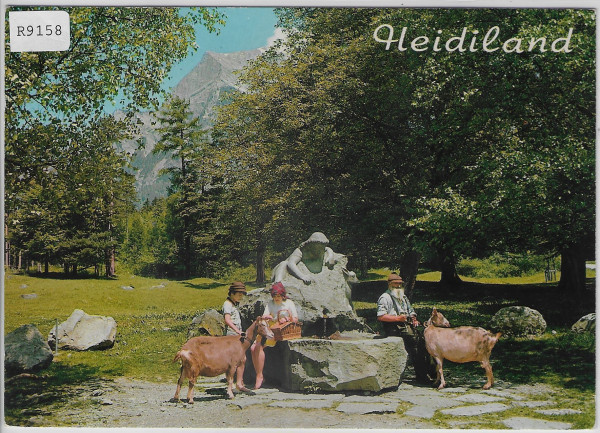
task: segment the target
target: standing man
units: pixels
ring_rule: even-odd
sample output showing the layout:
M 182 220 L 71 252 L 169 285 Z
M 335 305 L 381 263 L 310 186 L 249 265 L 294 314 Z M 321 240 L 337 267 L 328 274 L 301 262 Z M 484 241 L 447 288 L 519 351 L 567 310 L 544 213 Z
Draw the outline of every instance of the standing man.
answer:
M 384 332 L 386 336 L 398 336 L 403 338 L 405 347 L 408 353 L 409 361 L 413 364 L 417 380 L 423 383 L 430 383 L 427 373 L 428 354 L 424 350 L 424 341 L 423 332 L 416 329 L 419 324 L 416 314 L 404 292 L 404 283 L 401 277 L 395 273 L 391 273 L 388 277 L 388 290 L 381 295 L 377 302 L 377 318 L 382 323 Z

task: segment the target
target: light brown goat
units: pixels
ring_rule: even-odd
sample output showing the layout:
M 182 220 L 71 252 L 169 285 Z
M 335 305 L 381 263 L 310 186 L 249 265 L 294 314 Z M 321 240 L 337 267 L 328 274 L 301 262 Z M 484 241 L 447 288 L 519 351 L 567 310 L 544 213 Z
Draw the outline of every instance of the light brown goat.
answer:
M 450 324 L 442 314 L 433 308 L 431 318 L 425 323 L 426 327 L 424 333 L 426 348 L 430 355 L 435 359 L 437 366 L 437 379 L 435 383 L 439 383 L 438 389 L 444 388 L 446 384 L 443 375 L 443 360 L 446 359 L 453 362 L 460 363 L 478 361 L 485 370 L 487 378 L 487 382 L 482 389 L 489 389 L 494 382 L 492 369 L 489 359 L 493 348 L 501 335 L 501 333 L 494 334 L 480 327 L 463 326 L 450 329 Z
M 173 400 L 178 401 L 181 387 L 186 378 L 189 378 L 188 403 L 193 403 L 193 390 L 195 382 L 198 376 L 213 377 L 225 373 L 227 380 L 227 394 L 229 398 L 233 399 L 233 380 L 237 367 L 246 362 L 246 352 L 259 335 L 268 338 L 274 337 L 268 326 L 268 322 L 259 316 L 242 336 L 201 336 L 192 338 L 185 343 L 172 361 L 182 360 L 181 372 Z

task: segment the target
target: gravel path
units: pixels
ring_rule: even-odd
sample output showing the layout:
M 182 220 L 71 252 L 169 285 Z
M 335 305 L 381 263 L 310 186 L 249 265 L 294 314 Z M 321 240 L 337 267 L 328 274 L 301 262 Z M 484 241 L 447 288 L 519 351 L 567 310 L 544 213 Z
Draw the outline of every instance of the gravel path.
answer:
M 54 405 L 46 412 L 33 412 L 28 420 L 29 426 L 49 426 L 64 425 L 94 427 L 147 427 L 170 428 L 180 427 L 221 428 L 350 428 L 354 429 L 391 428 L 479 428 L 482 416 L 495 413 L 500 419 L 498 428 L 521 429 L 569 429 L 573 424 L 556 420 L 557 415 L 576 415 L 583 413 L 576 408 L 562 406 L 559 390 L 543 384 L 514 386 L 499 380 L 491 390 L 483 391 L 479 383 L 441 390 L 420 386 L 408 379 L 396 389 L 375 395 L 345 394 L 306 394 L 282 392 L 273 388 L 265 388 L 250 394 L 238 393 L 233 401 L 225 398 L 225 384 L 222 380 L 206 379 L 196 384 L 194 404 L 171 401 L 176 383 L 156 383 L 120 378 L 113 381 L 100 381 L 75 389 L 66 401 Z

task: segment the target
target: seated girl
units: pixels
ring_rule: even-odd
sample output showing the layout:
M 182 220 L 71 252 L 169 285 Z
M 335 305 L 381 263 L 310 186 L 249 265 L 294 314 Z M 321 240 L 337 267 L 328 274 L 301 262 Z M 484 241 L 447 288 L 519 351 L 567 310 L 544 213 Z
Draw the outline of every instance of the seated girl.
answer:
M 289 321 L 298 322 L 298 316 L 295 305 L 292 300 L 288 299 L 286 289 L 280 281 L 272 285 L 270 292 L 272 299 L 268 302 L 263 313 L 263 318 L 267 318 L 274 323 L 278 322 L 283 323 Z M 259 389 L 262 385 L 264 378 L 263 373 L 265 360 L 264 345 L 270 346 L 275 345 L 268 342 L 256 340 L 251 349 L 253 362 L 256 372 L 256 381 L 254 389 Z

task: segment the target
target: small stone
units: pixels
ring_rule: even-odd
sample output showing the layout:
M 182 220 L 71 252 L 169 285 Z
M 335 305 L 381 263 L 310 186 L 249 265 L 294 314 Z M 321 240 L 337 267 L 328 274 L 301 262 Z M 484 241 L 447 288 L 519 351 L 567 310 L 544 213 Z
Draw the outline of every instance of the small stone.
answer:
M 94 391 L 93 391 L 91 395 L 94 396 L 99 396 L 104 394 L 104 391 L 99 389 Z
M 335 409 L 339 412 L 355 414 L 362 414 L 385 413 L 395 413 L 397 408 L 397 403 L 356 403 L 348 402 L 346 403 L 342 403 Z
M 489 403 L 489 404 L 470 406 L 466 406 L 449 409 L 445 409 L 441 410 L 441 412 L 448 415 L 459 416 L 473 416 L 488 413 L 498 412 L 503 411 L 509 409 L 510 406 L 499 403 Z
M 545 415 L 567 415 L 578 414 L 582 413 L 582 411 L 573 409 L 547 409 L 543 410 L 537 410 L 534 412 L 539 413 Z
M 514 417 L 506 420 L 502 421 L 507 427 L 514 429 L 553 429 L 566 430 L 571 428 L 572 424 L 568 423 L 557 422 L 523 417 Z
M 476 394 L 466 394 L 455 398 L 461 402 L 480 403 L 486 403 L 499 401 L 504 399 L 500 397 L 496 397 L 488 395 Z
M 465 388 L 459 387 L 455 387 L 453 388 L 444 388 L 440 390 L 439 391 L 439 392 L 448 393 L 463 393 L 467 392 L 467 389 Z
M 34 293 L 32 294 L 25 294 L 21 295 L 21 298 L 26 299 L 34 299 L 38 297 L 38 295 Z
M 322 409 L 329 408 L 333 405 L 333 401 L 321 400 L 298 400 L 294 401 L 280 401 L 271 403 L 269 406 L 273 407 L 290 408 L 317 409 Z
M 551 401 L 516 401 L 512 403 L 514 406 L 521 407 L 526 407 L 531 408 L 550 405 L 554 403 Z

